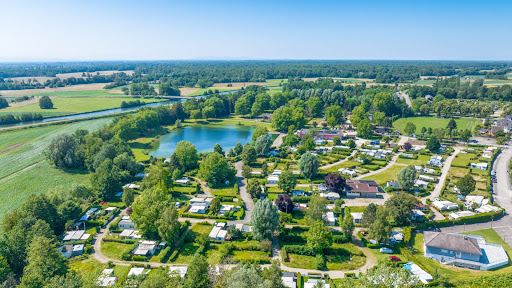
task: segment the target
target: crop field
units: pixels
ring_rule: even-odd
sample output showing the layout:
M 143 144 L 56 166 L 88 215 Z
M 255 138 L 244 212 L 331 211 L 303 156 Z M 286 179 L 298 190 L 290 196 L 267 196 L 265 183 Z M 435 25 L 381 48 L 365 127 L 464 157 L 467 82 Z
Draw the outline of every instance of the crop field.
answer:
M 40 109 L 38 103 L 33 103 L 28 105 L 2 109 L 0 113 L 24 113 L 28 112 L 33 113 L 40 113 L 45 117 L 80 113 L 111 109 L 120 107 L 123 101 L 133 101 L 137 99 L 130 97 L 61 97 L 57 98 L 51 98 L 54 105 L 54 109 Z M 147 103 L 162 101 L 161 99 L 153 99 L 140 99 Z
M 85 129 L 92 131 L 99 129 L 104 125 L 110 122 L 113 118 L 102 118 L 93 120 L 78 122 L 70 124 L 44 126 L 36 128 L 20 129 L 4 132 L 0 132 L 0 199 L 4 199 L 0 205 L 0 218 L 7 212 L 18 207 L 31 195 L 37 193 L 46 193 L 49 188 L 60 186 L 70 187 L 72 184 L 81 183 L 88 183 L 89 176 L 77 173 L 68 173 L 53 168 L 45 161 L 44 151 L 54 137 L 66 133 L 71 133 L 78 129 Z
M 413 123 L 416 127 L 416 134 L 420 133 L 422 127 L 435 129 L 436 128 L 441 128 L 445 129 L 450 119 L 448 118 L 426 117 L 411 117 L 407 118 L 402 118 L 397 120 L 393 123 L 393 127 L 405 134 L 404 130 L 407 123 L 409 122 Z M 478 119 L 460 118 L 456 118 L 455 121 L 457 124 L 457 130 L 465 129 L 469 129 L 472 131 L 474 127 L 478 124 L 482 123 L 482 121 Z

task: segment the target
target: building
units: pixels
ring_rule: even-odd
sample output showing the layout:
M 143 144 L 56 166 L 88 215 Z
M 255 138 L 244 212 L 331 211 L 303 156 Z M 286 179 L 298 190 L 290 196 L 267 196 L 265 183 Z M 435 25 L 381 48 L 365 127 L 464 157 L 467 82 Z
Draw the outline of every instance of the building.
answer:
M 484 205 L 479 208 L 475 209 L 475 212 L 479 213 L 483 213 L 492 212 L 490 211 L 498 212 L 502 210 L 501 208 L 487 204 L 485 205 Z
M 341 168 L 337 170 L 339 171 L 338 172 L 342 174 L 346 175 L 350 177 L 354 177 L 357 176 L 357 172 L 353 170 L 346 168 Z
M 398 182 L 394 181 L 388 181 L 386 184 L 386 189 L 387 187 L 396 188 L 400 188 L 400 184 Z
M 288 288 L 296 288 L 296 284 L 295 275 L 293 272 L 282 272 L 282 274 L 281 279 L 284 286 Z
M 325 225 L 330 226 L 335 226 L 337 222 L 337 219 L 332 211 L 331 211 L 324 213 L 322 217 L 325 223 Z
M 279 175 L 275 175 L 271 174 L 273 175 L 268 175 L 267 180 L 267 184 L 278 184 L 279 179 Z
M 118 224 L 118 228 L 121 229 L 135 229 L 135 224 L 131 221 L 129 216 L 123 216 L 121 221 Z
M 188 213 L 199 214 L 205 214 L 209 206 L 209 204 L 207 203 L 196 203 L 192 205 L 191 205 L 188 211 Z
M 435 169 L 425 167 L 423 170 L 424 173 L 429 174 L 436 174 L 436 170 L 433 170 Z
M 309 278 L 307 282 L 305 282 L 303 287 L 306 288 L 312 288 L 319 287 L 326 288 L 330 288 L 330 285 L 325 283 L 327 282 L 326 281 L 319 279 L 315 279 Z M 323 286 L 319 286 L 318 282 L 324 283 L 323 284 Z
M 401 156 L 405 158 L 411 158 L 411 159 L 415 156 L 413 154 L 407 153 L 402 153 Z
M 251 226 L 247 224 L 246 224 L 238 223 L 240 224 L 235 224 L 235 228 L 239 230 L 243 233 L 251 232 L 252 230 Z
M 179 275 L 183 279 L 185 279 L 188 269 L 188 266 L 169 266 L 169 274 L 171 274 L 175 273 Z
M 338 199 L 340 199 L 340 194 L 338 193 L 332 192 L 328 192 L 326 193 L 320 193 L 320 197 L 326 198 L 327 200 L 334 201 Z
M 435 155 L 431 157 L 427 164 L 427 165 L 435 167 L 442 167 L 443 165 L 443 157 L 439 155 Z
M 117 282 L 118 278 L 113 276 L 114 274 L 114 269 L 104 269 L 101 274 L 98 278 L 96 282 L 96 285 L 102 287 L 109 287 L 114 286 Z
M 138 185 L 131 183 L 127 183 L 129 184 L 126 184 L 122 187 L 124 188 L 135 189 L 139 189 L 140 187 L 140 185 Z
M 345 190 L 346 188 L 346 193 L 348 197 L 355 197 L 372 198 L 376 197 L 378 192 L 379 186 L 377 182 L 373 180 L 347 180 Z
M 344 135 L 343 134 L 342 129 L 336 128 L 334 128 L 329 130 L 325 129 L 322 129 L 315 131 L 314 135 L 314 139 L 317 140 L 332 140 L 336 137 L 338 137 L 343 140 L 344 139 Z M 310 134 L 310 130 L 308 129 L 301 129 L 296 132 L 296 134 L 301 138 L 302 138 L 306 135 Z
M 184 177 L 180 179 L 175 181 L 177 183 L 181 185 L 186 185 L 190 184 L 190 179 L 188 177 Z
M 133 253 L 134 255 L 143 256 L 151 256 L 156 252 L 158 244 L 156 241 L 145 240 L 141 240 L 138 245 L 135 249 Z
M 431 204 L 435 207 L 441 211 L 446 210 L 453 210 L 458 209 L 458 204 L 448 201 L 435 201 Z
M 354 223 L 357 224 L 361 224 L 362 216 L 363 218 L 363 213 L 361 212 L 351 212 L 350 215 L 352 216 L 353 220 Z
M 418 173 L 422 172 L 423 168 L 422 166 L 417 165 L 415 166 L 414 166 L 416 173 Z
M 405 263 L 403 266 L 403 268 L 409 271 L 413 279 L 414 278 L 415 278 L 420 281 L 424 284 L 428 284 L 429 282 L 433 281 L 433 277 L 428 273 L 422 269 L 416 264 L 412 261 Z
M 140 239 L 141 237 L 142 236 L 137 233 L 139 232 L 138 230 L 126 229 L 119 234 L 120 237 L 132 239 Z
M 443 264 L 478 270 L 488 270 L 507 265 L 509 261 L 507 253 L 500 244 L 487 243 L 483 237 L 474 235 L 448 234 L 448 233 L 424 231 L 424 249 L 425 257 L 437 260 Z
M 214 226 L 209 234 L 209 238 L 210 240 L 225 241 L 226 239 L 227 234 L 227 230 L 225 230 L 225 223 L 216 223 L 216 225 Z
M 420 220 L 426 219 L 425 218 L 425 213 L 418 209 L 413 209 L 412 211 L 411 220 L 415 221 Z
M 480 207 L 488 203 L 490 201 L 484 198 L 486 197 L 479 195 L 467 195 L 465 198 L 465 206 L 469 208 L 471 208 L 472 207 L 475 202 L 479 208 Z
M 65 242 L 66 241 L 73 241 L 88 240 L 91 235 L 92 234 L 89 234 L 85 233 L 85 230 L 75 230 L 71 231 L 67 231 L 62 240 Z
M 296 197 L 298 196 L 303 197 L 301 196 L 306 196 L 306 195 L 305 191 L 301 190 L 293 190 L 292 192 L 292 196 Z
M 223 204 L 221 207 L 220 212 L 219 210 L 219 215 L 223 215 L 232 211 L 236 208 L 234 208 L 235 206 L 233 205 Z
M 129 276 L 136 277 L 142 275 L 143 275 L 144 271 L 144 267 L 134 267 L 136 266 L 132 267 L 129 271 L 128 276 L 131 277 Z
M 84 253 L 85 245 L 83 244 L 71 245 L 73 244 L 66 244 L 68 245 L 64 245 L 58 248 L 59 253 L 64 257 L 68 259 L 73 257 L 81 255 Z
M 484 171 L 488 169 L 488 163 L 470 163 L 470 165 L 472 168 L 481 169 L 479 170 L 484 170 Z
M 457 211 L 459 212 L 454 212 L 450 213 L 448 217 L 454 220 L 456 220 L 460 218 L 474 216 L 475 214 L 474 212 L 470 211 Z
M 428 188 L 428 184 L 430 183 L 427 182 L 422 180 L 416 179 L 414 183 L 414 187 L 417 187 L 426 189 Z
M 419 175 L 418 179 L 419 178 L 421 180 L 429 182 L 435 182 L 436 179 L 433 177 L 425 175 Z

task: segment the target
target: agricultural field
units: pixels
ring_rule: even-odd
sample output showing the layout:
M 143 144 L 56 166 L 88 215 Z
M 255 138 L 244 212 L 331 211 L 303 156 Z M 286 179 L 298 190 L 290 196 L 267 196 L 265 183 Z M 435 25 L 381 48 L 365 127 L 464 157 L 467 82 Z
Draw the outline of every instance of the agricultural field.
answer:
M 3 113 L 39 113 L 46 117 L 89 112 L 109 109 L 118 108 L 120 107 L 123 101 L 133 101 L 138 99 L 130 97 L 56 97 L 58 98 L 51 98 L 54 105 L 54 109 L 41 109 L 38 103 L 33 103 L 23 106 L 5 108 L 1 110 L 0 115 Z M 147 98 L 149 99 L 139 99 L 142 101 L 149 103 L 163 101 L 160 99 Z
M 441 128 L 445 129 L 450 119 L 448 118 L 426 117 L 410 117 L 406 118 L 402 118 L 397 120 L 393 123 L 393 127 L 405 134 L 404 130 L 407 123 L 412 122 L 416 127 L 416 134 L 420 133 L 422 127 L 428 128 L 431 127 L 432 129 Z M 477 119 L 463 118 L 456 118 L 455 121 L 457 124 L 457 129 L 459 130 L 468 129 L 472 131 L 475 126 L 482 123 L 482 120 Z
M 37 128 L 17 129 L 9 131 L 0 132 L 0 198 L 5 199 L 0 205 L 0 218 L 7 212 L 12 209 L 18 208 L 30 195 L 38 193 L 46 193 L 48 189 L 60 186 L 69 187 L 74 184 L 81 183 L 88 183 L 89 176 L 85 174 L 75 173 L 70 173 L 52 168 L 45 160 L 44 151 L 54 137 L 66 133 L 71 133 L 78 129 L 86 129 L 90 131 L 97 130 L 113 120 L 111 118 L 98 119 L 67 124 L 42 126 Z

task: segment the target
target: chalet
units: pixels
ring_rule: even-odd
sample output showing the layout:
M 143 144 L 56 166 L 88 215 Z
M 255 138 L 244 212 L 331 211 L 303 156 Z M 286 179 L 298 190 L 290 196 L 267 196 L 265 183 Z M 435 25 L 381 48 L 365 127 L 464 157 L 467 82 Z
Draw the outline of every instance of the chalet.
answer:
M 171 274 L 175 273 L 178 274 L 183 279 L 185 279 L 186 275 L 188 271 L 188 266 L 169 266 L 169 274 L 173 275 Z
M 425 181 L 418 179 L 416 179 L 414 183 L 414 187 L 417 187 L 427 189 L 429 183 Z
M 346 192 L 348 197 L 360 197 L 367 198 L 376 197 L 378 192 L 379 186 L 377 182 L 373 180 L 346 180 Z
M 190 179 L 188 177 L 184 177 L 180 179 L 175 181 L 177 183 L 181 185 L 186 185 L 190 184 Z
M 356 224 L 361 224 L 362 216 L 363 218 L 363 213 L 359 212 L 352 212 L 350 213 L 353 219 L 353 222 Z
M 488 169 L 488 163 L 470 163 L 470 165 L 472 168 L 481 169 L 479 170 L 484 170 L 484 171 Z
M 118 228 L 121 229 L 133 229 L 135 228 L 135 224 L 130 220 L 130 216 L 123 216 L 121 220 L 118 224 Z
M 453 210 L 458 209 L 458 204 L 448 201 L 434 201 L 432 204 L 433 206 L 442 211 L 445 210 Z
M 448 233 L 424 231 L 424 253 L 425 257 L 437 260 L 443 264 L 478 270 L 488 270 L 507 265 L 509 261 L 508 256 L 503 247 L 499 244 L 487 243 L 483 237 L 474 235 L 448 234 Z
M 292 272 L 282 272 L 282 274 L 281 279 L 284 287 L 291 288 L 296 288 L 297 286 L 295 276 L 296 275 Z
M 387 187 L 396 188 L 400 188 L 400 184 L 398 182 L 394 181 L 388 181 L 386 184 L 386 189 Z
M 145 240 L 141 240 L 138 245 L 135 249 L 133 253 L 134 255 L 143 256 L 151 256 L 156 252 L 158 244 L 156 241 Z
M 431 157 L 427 164 L 430 166 L 437 167 L 442 167 L 443 165 L 443 157 L 439 155 L 435 155 Z
M 338 168 L 338 172 L 345 175 L 352 177 L 357 176 L 357 172 L 351 169 L 345 168 L 340 168 L 339 170 Z
M 279 175 L 268 175 L 267 180 L 267 184 L 278 184 L 279 179 Z

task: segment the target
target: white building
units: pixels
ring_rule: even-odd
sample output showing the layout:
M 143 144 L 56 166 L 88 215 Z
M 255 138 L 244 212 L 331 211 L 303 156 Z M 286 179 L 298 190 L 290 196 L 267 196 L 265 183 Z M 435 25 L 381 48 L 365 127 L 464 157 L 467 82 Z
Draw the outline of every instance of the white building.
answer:
M 420 174 L 418 178 L 421 180 L 423 180 L 429 182 L 434 182 L 435 180 L 435 178 L 430 176 L 424 175 L 422 174 L 421 176 Z
M 169 266 L 169 274 L 172 274 L 174 272 L 178 274 L 183 279 L 185 279 L 188 269 L 188 266 Z
M 118 228 L 121 229 L 133 229 L 135 228 L 135 224 L 130 220 L 130 216 L 123 216 L 121 221 L 118 224 Z
M 488 163 L 470 163 L 470 165 L 472 168 L 481 169 L 479 170 L 484 170 L 484 171 L 488 169 Z
M 114 274 L 114 269 L 104 269 L 101 274 L 98 278 L 96 282 L 96 285 L 102 287 L 109 287 L 113 286 L 117 283 L 117 279 L 119 278 L 113 276 Z
M 361 224 L 362 216 L 363 218 L 363 213 L 361 212 L 351 212 L 350 215 L 352 216 L 353 220 L 354 223 L 357 224 Z
M 151 256 L 156 252 L 158 244 L 156 241 L 145 240 L 141 240 L 138 245 L 134 251 L 133 255 L 144 256 Z
M 459 211 L 457 212 L 453 212 L 449 214 L 449 218 L 450 218 L 454 220 L 458 220 L 457 219 L 465 217 L 469 217 L 475 215 L 475 213 L 471 211 Z
M 273 175 L 268 175 L 267 178 L 267 184 L 278 184 L 279 179 L 279 175 L 275 175 L 271 174 Z
M 333 212 L 331 211 L 324 213 L 322 218 L 327 226 L 335 226 L 337 222 L 337 220 Z
M 434 201 L 432 204 L 433 206 L 442 211 L 445 210 L 453 210 L 458 209 L 458 204 L 448 201 Z
M 442 167 L 443 165 L 443 157 L 439 155 L 435 155 L 431 157 L 427 164 L 434 167 Z
M 328 200 L 334 201 L 338 199 L 340 199 L 340 194 L 338 193 L 332 192 L 328 192 L 326 193 L 320 193 L 320 197 L 326 198 Z
M 424 188 L 424 189 L 428 188 L 428 182 L 422 180 L 416 179 L 414 183 L 414 186 L 417 187 Z

